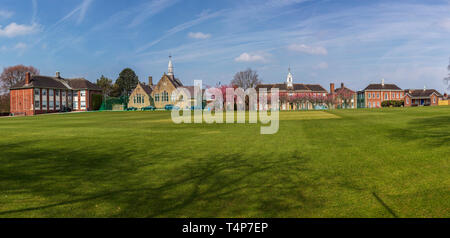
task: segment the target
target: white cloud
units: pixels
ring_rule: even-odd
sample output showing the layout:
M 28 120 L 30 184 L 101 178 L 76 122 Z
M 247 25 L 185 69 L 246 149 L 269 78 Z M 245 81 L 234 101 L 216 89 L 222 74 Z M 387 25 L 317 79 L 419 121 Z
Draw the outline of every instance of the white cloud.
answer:
M 266 59 L 263 55 L 257 54 L 251 54 L 244 52 L 246 53 L 242 53 L 239 57 L 235 58 L 235 61 L 238 62 L 265 62 L 266 60 Z
M 13 12 L 4 10 L 0 10 L 0 18 L 5 18 L 7 19 L 13 16 L 14 14 Z
M 83 21 L 87 11 L 93 0 L 83 0 L 81 4 L 79 5 L 68 14 L 56 23 L 56 25 L 68 19 L 77 13 L 78 13 L 77 25 L 78 24 L 79 24 Z
M 202 23 L 207 20 L 221 16 L 226 12 L 222 10 L 216 12 L 210 13 L 206 11 L 207 12 L 202 12 L 198 17 L 192 20 L 178 25 L 168 30 L 167 30 L 165 34 L 159 38 L 141 47 L 137 50 L 137 52 L 141 52 L 157 44 L 161 41 L 172 35 L 184 30 L 188 29 L 194 26 Z
M 132 21 L 129 26 L 130 27 L 134 27 L 140 24 L 150 17 L 159 13 L 178 2 L 178 0 L 153 0 L 140 7 L 139 11 L 141 11 Z
M 26 35 L 38 32 L 40 28 L 39 24 L 34 23 L 31 25 L 23 25 L 17 24 L 14 22 L 3 28 L 0 25 L 0 37 L 9 37 L 9 38 L 17 36 Z
M 20 42 L 18 43 L 14 46 L 14 49 L 19 50 L 23 50 L 27 48 L 27 44 Z
M 195 39 L 207 39 L 211 37 L 211 34 L 207 34 L 200 32 L 195 32 L 197 33 L 191 32 L 189 34 L 188 32 L 188 37 Z
M 322 62 L 320 63 L 314 68 L 319 69 L 327 69 L 328 67 L 328 63 L 326 62 Z
M 299 52 L 315 55 L 327 55 L 328 53 L 326 48 L 319 46 L 308 46 L 304 44 L 292 44 L 288 46 L 288 48 L 289 50 Z

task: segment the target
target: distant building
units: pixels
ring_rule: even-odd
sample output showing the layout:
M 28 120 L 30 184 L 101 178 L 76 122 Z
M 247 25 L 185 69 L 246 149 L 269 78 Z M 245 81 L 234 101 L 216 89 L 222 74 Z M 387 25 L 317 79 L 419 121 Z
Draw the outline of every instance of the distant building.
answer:
M 340 109 L 352 109 L 357 108 L 357 93 L 352 90 L 344 86 L 344 83 L 341 83 L 341 87 L 336 89 L 334 83 L 330 83 L 330 94 L 333 96 L 334 100 L 334 107 Z
M 142 83 L 138 83 L 136 87 L 131 93 L 129 98 L 128 107 L 129 108 L 134 107 L 138 109 L 139 109 L 150 106 L 154 106 L 154 104 L 152 96 L 152 88 L 153 86 L 152 81 L 152 77 L 149 77 L 149 85 L 144 84 Z
M 270 90 L 273 88 L 279 88 L 280 110 L 301 110 L 320 109 L 324 109 L 328 106 L 321 100 L 327 97 L 328 93 L 321 85 L 315 84 L 301 84 L 293 83 L 293 76 L 289 69 L 287 77 L 285 83 L 271 84 L 260 84 L 256 86 L 257 93 L 262 88 L 266 88 L 268 93 L 268 97 L 270 98 Z
M 174 69 L 171 57 L 169 57 L 168 70 L 167 75 L 165 72 L 159 81 L 156 85 L 152 86 L 152 95 L 155 107 L 158 108 L 164 109 L 166 105 L 172 105 L 177 106 L 182 109 L 185 108 L 189 108 L 189 104 L 190 102 L 190 107 L 194 106 L 194 86 L 184 86 L 180 80 L 174 76 Z M 183 88 L 187 90 L 191 95 L 177 94 L 174 93 L 177 88 Z
M 365 89 L 359 92 L 358 100 L 364 99 L 364 108 L 380 108 L 383 101 L 392 100 L 399 100 L 399 101 L 404 99 L 404 91 L 395 84 L 385 84 L 383 79 L 381 84 L 372 84 L 368 85 Z
M 423 88 L 425 89 L 409 89 L 405 90 L 405 92 L 404 103 L 405 107 L 414 106 L 435 106 L 439 105 L 439 100 L 443 98 L 443 97 L 440 93 L 433 89 L 429 89 Z
M 74 111 L 87 111 L 92 110 L 92 99 L 95 94 L 102 95 L 102 90 L 97 85 L 83 78 L 67 79 L 61 77 L 58 71 L 54 77 L 37 75 L 32 76 L 27 72 L 25 80 L 13 86 L 10 90 L 10 112 L 14 115 L 24 115 L 26 116 L 47 113 L 58 112 L 65 109 L 70 109 Z

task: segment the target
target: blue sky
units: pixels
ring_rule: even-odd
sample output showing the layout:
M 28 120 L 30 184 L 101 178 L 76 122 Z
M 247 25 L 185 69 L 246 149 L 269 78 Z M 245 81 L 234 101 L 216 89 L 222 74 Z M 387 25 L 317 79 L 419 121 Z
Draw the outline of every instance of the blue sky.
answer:
M 167 69 L 168 54 L 173 54 L 175 73 L 186 85 L 193 85 L 193 80 L 202 79 L 206 85 L 214 85 L 218 82 L 228 83 L 236 72 L 250 67 L 258 71 L 262 81 L 266 83 L 284 82 L 290 65 L 296 83 L 319 83 L 328 89 L 330 81 L 339 84 L 343 82 L 350 88 L 360 90 L 370 83 L 380 82 L 383 77 L 387 83 L 395 83 L 404 88 L 435 88 L 442 92 L 446 88 L 443 79 L 447 74 L 450 52 L 450 1 L 388 1 L 242 0 L 238 1 L 186 0 L 134 0 L 129 1 L 97 0 L 0 0 L 0 67 L 22 64 L 35 66 L 45 75 L 53 75 L 55 71 L 60 71 L 63 77 L 85 77 L 93 82 L 102 74 L 115 80 L 122 68 L 129 67 L 135 70 L 142 82 L 150 75 L 157 81 Z

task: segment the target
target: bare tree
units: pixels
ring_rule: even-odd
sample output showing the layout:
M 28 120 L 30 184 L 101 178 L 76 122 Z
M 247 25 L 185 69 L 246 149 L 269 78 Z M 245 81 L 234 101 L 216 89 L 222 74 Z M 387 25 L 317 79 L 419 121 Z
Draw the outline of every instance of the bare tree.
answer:
M 239 87 L 244 89 L 245 90 L 249 88 L 252 88 L 261 83 L 258 76 L 257 72 L 252 70 L 253 69 L 248 68 L 247 70 L 236 73 L 232 81 L 231 80 L 231 84 Z
M 444 84 L 445 82 L 448 86 L 446 90 L 449 91 L 450 91 L 450 61 L 449 59 L 449 64 L 447 70 L 448 68 L 449 73 L 448 77 L 444 78 Z
M 25 80 L 26 73 L 29 72 L 33 75 L 39 75 L 39 70 L 32 66 L 16 65 L 17 66 L 13 66 L 4 68 L 2 73 L 0 77 L 1 88 L 3 92 L 7 92 L 10 88 L 19 82 Z

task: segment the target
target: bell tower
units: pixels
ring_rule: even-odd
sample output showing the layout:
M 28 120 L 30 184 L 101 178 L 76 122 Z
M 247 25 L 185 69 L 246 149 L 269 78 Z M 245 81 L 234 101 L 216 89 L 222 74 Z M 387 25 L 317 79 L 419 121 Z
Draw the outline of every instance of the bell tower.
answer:
M 293 87 L 293 75 L 292 77 L 290 66 L 288 69 L 288 73 L 286 81 L 287 82 L 287 86 L 289 87 Z

